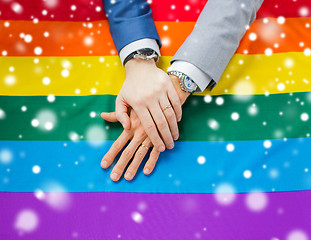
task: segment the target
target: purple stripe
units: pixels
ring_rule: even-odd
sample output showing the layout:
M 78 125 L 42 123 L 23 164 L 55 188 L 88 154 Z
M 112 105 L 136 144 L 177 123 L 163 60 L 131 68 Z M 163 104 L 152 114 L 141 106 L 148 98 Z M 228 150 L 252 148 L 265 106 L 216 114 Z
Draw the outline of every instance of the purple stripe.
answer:
M 250 211 L 246 203 L 248 194 L 244 193 L 236 194 L 236 200 L 230 205 L 224 206 L 219 204 L 215 199 L 215 194 L 164 194 L 142 193 L 67 193 L 70 200 L 66 208 L 57 210 L 48 205 L 45 200 L 38 200 L 33 193 L 0 193 L 0 239 L 17 239 L 19 232 L 14 227 L 18 214 L 25 209 L 29 209 L 35 212 L 39 220 L 38 226 L 34 231 L 24 233 L 22 239 L 125 239 L 137 240 L 142 239 L 155 240 L 168 239 L 232 239 L 286 239 L 290 232 L 298 229 L 302 231 L 311 239 L 311 191 L 298 191 L 296 192 L 286 192 L 264 193 L 267 198 L 267 205 L 262 211 L 256 212 Z M 133 212 L 139 212 L 143 218 L 141 223 L 135 222 L 131 216 Z

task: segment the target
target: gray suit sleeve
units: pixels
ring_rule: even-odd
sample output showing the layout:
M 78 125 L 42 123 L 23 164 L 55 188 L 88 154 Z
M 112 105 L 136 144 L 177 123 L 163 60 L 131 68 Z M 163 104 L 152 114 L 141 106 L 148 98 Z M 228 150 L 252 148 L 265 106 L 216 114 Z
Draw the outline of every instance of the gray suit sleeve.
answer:
M 202 11 L 192 32 L 176 53 L 171 62 L 171 63 L 177 60 L 184 61 L 191 63 L 200 69 L 212 78 L 217 83 L 237 48 L 241 39 L 245 33 L 247 28 L 255 19 L 256 13 L 264 0 L 209 0 Z

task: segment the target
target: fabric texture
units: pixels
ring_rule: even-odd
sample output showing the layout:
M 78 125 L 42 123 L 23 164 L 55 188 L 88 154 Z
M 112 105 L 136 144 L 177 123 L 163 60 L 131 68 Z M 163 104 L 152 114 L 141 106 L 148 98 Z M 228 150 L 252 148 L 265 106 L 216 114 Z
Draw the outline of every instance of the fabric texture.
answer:
M 102 0 L 70 0 L 62 1 L 21 0 L 17 1 L 0 1 L 0 233 L 0 240 L 110 239 L 139 240 L 198 239 L 233 240 L 311 240 L 311 159 L 311 107 L 310 61 L 311 55 L 311 0 L 298 1 L 282 0 L 264 1 L 224 71 L 218 67 L 220 78 L 214 89 L 192 94 L 183 106 L 183 117 L 179 125 L 180 137 L 173 150 L 162 152 L 152 175 L 146 177 L 142 171 L 145 158 L 133 181 L 128 182 L 122 177 L 117 184 L 110 179 L 111 167 L 104 171 L 100 166 L 101 159 L 122 131 L 121 123 L 107 123 L 99 116 L 102 111 L 115 111 L 115 100 L 125 78 L 125 72 L 110 34 L 108 21 Z M 207 1 L 171 0 L 148 0 L 162 44 L 158 66 L 166 72 L 174 54 L 190 34 Z M 220 47 L 222 38 L 216 41 L 214 57 L 204 53 L 206 49 L 193 45 L 193 51 L 199 51 L 201 64 L 213 61 L 223 66 Z M 132 12 L 120 1 L 113 0 L 106 5 L 117 3 L 127 17 L 150 13 L 145 9 Z M 221 12 L 235 12 L 239 7 L 216 9 L 220 5 L 233 3 L 228 0 L 210 1 L 217 15 Z M 240 20 L 253 19 L 255 15 L 244 9 Z M 116 11 L 118 27 L 126 25 L 120 17 L 120 12 Z M 220 28 L 234 24 L 226 18 Z M 219 29 L 218 33 L 228 34 L 229 29 Z M 251 7 L 252 1 L 244 1 L 245 7 Z M 139 31 L 132 24 L 127 30 Z M 232 46 L 226 41 L 226 48 Z
M 104 0 L 104 8 L 109 22 L 110 30 L 115 45 L 118 52 L 124 47 L 129 44 L 135 41 L 140 39 L 149 38 L 157 40 L 158 43 L 161 47 L 160 39 L 155 26 L 152 16 L 152 11 L 148 4 L 145 0 L 118 0 L 112 1 L 108 0 Z
M 239 45 L 241 39 L 249 26 L 255 19 L 256 13 L 264 0 L 253 0 L 249 1 L 239 0 L 217 1 L 219 0 L 209 0 L 200 15 L 192 32 L 174 56 L 171 62 L 178 61 L 185 61 L 194 65 L 204 72 L 217 83 L 218 82 L 226 67 Z M 204 89 L 205 89 L 209 82 L 205 80 Z

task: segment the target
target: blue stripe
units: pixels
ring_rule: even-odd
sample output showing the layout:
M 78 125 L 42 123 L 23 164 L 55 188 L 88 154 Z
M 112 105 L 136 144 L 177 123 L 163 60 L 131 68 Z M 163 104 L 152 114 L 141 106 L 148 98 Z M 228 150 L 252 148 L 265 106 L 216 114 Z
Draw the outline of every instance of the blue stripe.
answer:
M 132 182 L 128 182 L 124 179 L 117 183 L 112 182 L 109 177 L 111 169 L 105 170 L 101 169 L 100 162 L 102 157 L 111 145 L 113 141 L 107 141 L 100 147 L 93 147 L 85 141 L 73 142 L 48 141 L 44 142 L 36 141 L 0 141 L 0 157 L 2 154 L 2 162 L 0 161 L 0 191 L 17 192 L 32 192 L 38 189 L 49 191 L 48 186 L 52 183 L 60 184 L 67 192 L 139 192 L 162 193 L 213 193 L 218 185 L 222 183 L 229 183 L 235 188 L 236 192 L 247 192 L 258 189 L 264 192 L 306 190 L 311 189 L 311 138 L 303 138 L 305 139 L 271 140 L 272 147 L 268 149 L 264 148 L 263 141 L 204 142 L 177 142 L 174 149 L 166 152 L 161 155 L 154 173 L 149 176 L 145 176 L 140 167 L 138 174 Z M 5 151 L 10 151 L 13 155 L 11 162 L 4 164 Z M 232 153 L 225 150 L 228 143 L 234 144 L 235 149 Z M 36 165 L 40 166 L 41 172 L 37 174 L 32 173 L 32 168 Z M 245 178 L 242 173 L 246 170 L 250 170 L 252 174 L 251 178 Z M 204 156 L 206 160 L 205 164 L 198 164 L 198 156 Z

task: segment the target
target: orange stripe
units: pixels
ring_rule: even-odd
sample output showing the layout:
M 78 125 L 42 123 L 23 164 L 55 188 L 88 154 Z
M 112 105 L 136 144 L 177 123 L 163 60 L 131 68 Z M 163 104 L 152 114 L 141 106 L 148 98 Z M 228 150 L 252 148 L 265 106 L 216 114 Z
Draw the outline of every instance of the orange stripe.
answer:
M 289 52 L 302 52 L 306 48 L 311 48 L 311 18 L 286 18 L 285 23 L 281 24 L 277 23 L 277 18 L 267 18 L 254 21 L 250 28 L 246 33 L 239 46 L 236 52 L 239 53 L 244 53 L 245 49 L 250 54 L 264 54 L 267 48 L 271 48 L 274 53 Z M 257 40 L 253 41 L 250 40 L 250 34 L 254 32 L 257 36 Z
M 10 26 L 5 28 L 4 21 L 0 21 L 0 52 L 5 50 L 8 56 L 35 56 L 34 49 L 39 46 L 43 49 L 41 56 L 92 56 L 117 55 L 109 30 L 109 26 L 106 20 L 88 23 L 78 22 L 61 22 L 39 21 L 36 25 L 31 21 L 14 21 L 8 21 Z M 256 20 L 251 26 L 242 40 L 236 53 L 245 53 L 246 50 L 248 54 L 264 54 L 267 48 L 271 48 L 274 53 L 287 52 L 302 52 L 306 47 L 311 48 L 311 32 L 306 26 L 311 23 L 311 18 L 287 18 L 284 24 L 278 24 L 276 18 L 267 18 L 268 23 L 264 23 L 264 19 Z M 191 32 L 194 26 L 194 22 L 155 22 L 163 44 L 161 51 L 163 56 L 173 56 L 177 50 Z M 32 41 L 26 44 L 25 39 L 20 37 L 21 33 L 32 35 Z M 254 33 L 258 36 L 254 42 L 249 39 L 250 33 Z M 44 36 L 45 31 L 49 33 L 49 37 Z M 302 41 L 304 45 L 300 45 Z
M 4 27 L 4 21 L 0 21 L 0 51 L 6 50 L 8 56 L 35 56 L 34 49 L 39 46 L 43 49 L 41 56 L 88 56 L 115 55 L 117 54 L 109 31 L 109 26 L 107 20 L 93 22 L 89 23 L 77 22 L 63 22 L 41 21 L 35 24 L 31 21 L 24 21 L 8 21 L 10 25 L 9 27 Z M 25 42 L 25 38 L 20 38 L 20 33 L 28 34 L 32 36 L 32 41 L 28 43 Z M 43 36 L 45 32 L 49 33 L 48 37 Z

